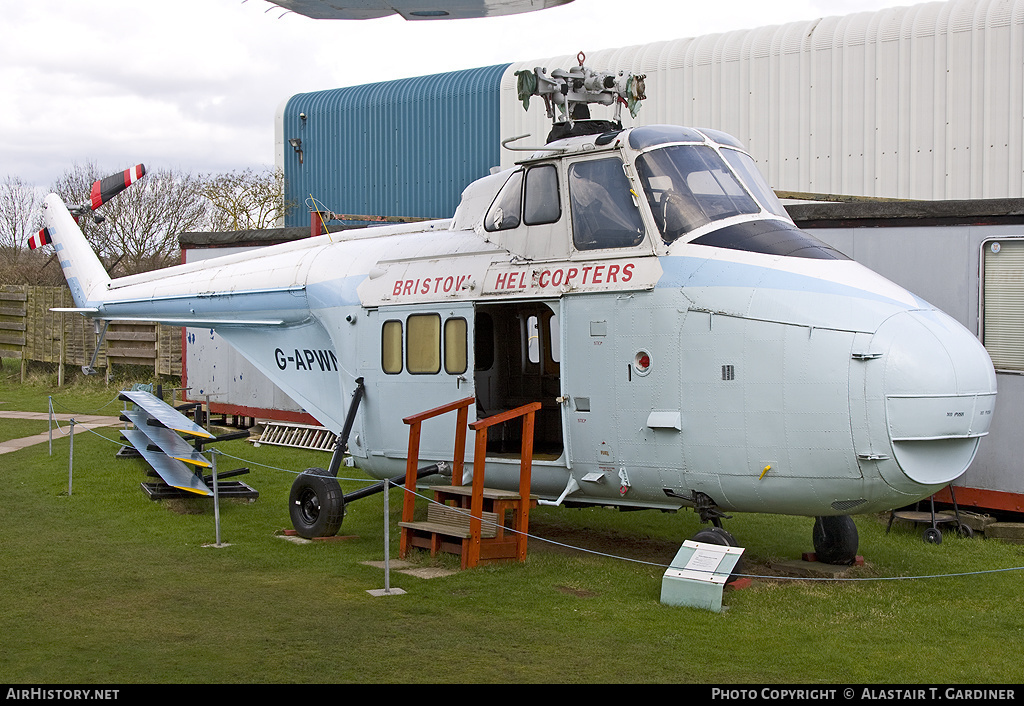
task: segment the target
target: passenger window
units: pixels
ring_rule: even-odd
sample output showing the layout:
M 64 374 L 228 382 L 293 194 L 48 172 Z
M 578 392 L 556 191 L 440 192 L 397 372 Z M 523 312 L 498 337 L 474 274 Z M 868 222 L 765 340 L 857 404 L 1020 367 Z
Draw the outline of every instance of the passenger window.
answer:
M 449 374 L 460 374 L 465 373 L 468 367 L 468 350 L 467 321 L 463 318 L 450 318 L 445 321 L 444 333 L 445 371 Z
M 574 163 L 569 170 L 569 189 L 574 245 L 579 250 L 631 247 L 640 244 L 644 237 L 644 227 L 621 162 L 617 157 Z
M 549 310 L 544 310 L 537 314 L 528 314 L 524 321 L 525 348 L 526 352 L 525 359 L 530 365 L 536 365 L 543 364 L 543 372 L 557 375 L 559 368 L 560 355 L 558 321 L 557 316 Z
M 435 374 L 440 371 L 441 335 L 440 315 L 436 314 L 410 315 L 407 320 L 407 367 L 409 372 L 413 374 Z
M 527 340 L 526 344 L 527 354 L 527 360 L 532 364 L 536 364 L 540 362 L 540 340 L 538 322 L 537 316 L 531 315 L 526 319 L 526 332 Z
M 484 220 L 485 230 L 491 232 L 516 228 L 520 225 L 520 217 L 522 194 L 523 173 L 520 169 L 512 175 L 501 189 L 487 213 Z
M 561 212 L 557 170 L 554 165 L 543 165 L 528 170 L 526 174 L 524 213 L 524 221 L 526 225 L 539 225 L 557 222 L 560 218 Z
M 388 374 L 397 374 L 402 372 L 403 366 L 403 326 L 401 321 L 389 320 L 384 323 L 382 330 L 381 361 L 382 370 Z

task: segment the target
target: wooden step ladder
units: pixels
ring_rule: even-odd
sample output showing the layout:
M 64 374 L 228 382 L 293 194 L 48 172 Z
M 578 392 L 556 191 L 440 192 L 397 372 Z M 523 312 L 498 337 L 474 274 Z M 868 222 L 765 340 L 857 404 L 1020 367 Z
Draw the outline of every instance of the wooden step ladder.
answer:
M 463 570 L 484 563 L 517 560 L 521 562 L 526 558 L 529 511 L 537 502 L 530 492 L 535 413 L 542 405 L 536 402 L 468 424 L 468 407 L 476 402 L 473 396 L 403 419 L 410 429 L 400 546 L 400 557 L 405 558 L 410 547 L 427 548 L 433 557 L 440 551 L 460 554 Z M 454 411 L 457 415 L 451 486 L 431 486 L 435 500 L 428 505 L 427 521 L 414 521 L 416 475 L 422 421 Z M 487 433 L 488 427 L 520 417 L 523 419 L 519 492 L 488 488 L 484 485 Z M 462 485 L 467 427 L 475 431 L 472 486 Z

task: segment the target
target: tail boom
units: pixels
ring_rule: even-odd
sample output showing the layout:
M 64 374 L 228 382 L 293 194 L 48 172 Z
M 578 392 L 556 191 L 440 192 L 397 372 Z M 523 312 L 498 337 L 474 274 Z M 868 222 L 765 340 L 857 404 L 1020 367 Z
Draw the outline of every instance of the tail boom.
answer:
M 64 275 L 71 291 L 76 307 L 83 308 L 95 307 L 98 302 L 102 301 L 111 280 L 99 259 L 91 247 L 61 198 L 57 195 L 52 193 L 44 199 L 43 208 L 44 222 Z

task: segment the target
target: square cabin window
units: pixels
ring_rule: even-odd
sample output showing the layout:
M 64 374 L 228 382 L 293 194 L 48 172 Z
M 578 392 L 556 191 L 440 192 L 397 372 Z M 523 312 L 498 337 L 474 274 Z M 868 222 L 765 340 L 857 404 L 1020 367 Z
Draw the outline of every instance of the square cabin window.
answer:
M 397 374 L 402 372 L 403 366 L 403 326 L 401 321 L 395 320 L 384 321 L 382 330 L 381 353 L 381 362 L 382 370 L 387 374 Z
M 466 372 L 468 365 L 468 331 L 466 318 L 450 318 L 445 321 L 444 332 L 444 364 L 446 373 L 458 375 Z
M 407 320 L 407 370 L 413 374 L 435 374 L 441 371 L 441 317 L 437 314 L 410 315 Z

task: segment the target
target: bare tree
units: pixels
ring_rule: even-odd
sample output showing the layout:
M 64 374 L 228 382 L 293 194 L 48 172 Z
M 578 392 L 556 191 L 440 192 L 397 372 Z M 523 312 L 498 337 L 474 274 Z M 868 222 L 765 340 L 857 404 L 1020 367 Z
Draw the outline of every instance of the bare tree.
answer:
M 40 192 L 37 188 L 24 182 L 20 177 L 7 175 L 0 184 L 0 248 L 6 261 L 13 262 L 17 260 L 28 238 L 40 228 L 39 206 L 42 200 Z
M 210 206 L 202 194 L 203 180 L 189 173 L 180 173 L 170 169 L 158 169 L 148 172 L 144 178 L 95 211 L 103 220 L 99 223 L 88 217 L 80 218 L 80 225 L 87 238 L 101 257 L 120 274 L 129 274 L 163 267 L 179 261 L 178 233 L 203 229 L 208 226 Z M 51 188 L 70 205 L 87 204 L 93 182 L 117 171 L 98 169 L 92 162 L 69 169 Z
M 261 229 L 273 227 L 293 205 L 284 201 L 284 172 L 267 168 L 262 170 L 249 169 L 200 177 L 167 169 L 150 170 L 145 177 L 91 213 L 88 205 L 93 183 L 118 171 L 88 163 L 72 165 L 49 189 L 59 195 L 69 207 L 84 206 L 85 215 L 78 218 L 80 228 L 113 277 L 160 268 L 180 262 L 178 234 L 189 231 Z M 48 249 L 31 252 L 24 248 L 25 240 L 42 226 L 40 213 L 41 191 L 26 184 L 19 177 L 7 176 L 0 186 L 0 280 L 11 282 L 48 283 L 61 280 L 59 268 L 51 266 L 52 254 Z
M 279 169 L 268 169 L 257 171 L 251 169 L 207 176 L 204 182 L 203 194 L 210 201 L 212 208 L 211 229 L 215 231 L 262 229 L 274 227 L 294 205 L 284 201 L 285 183 L 283 171 Z

